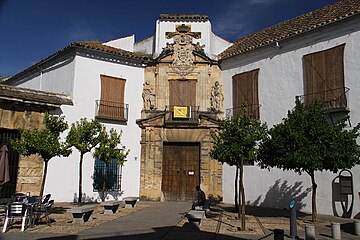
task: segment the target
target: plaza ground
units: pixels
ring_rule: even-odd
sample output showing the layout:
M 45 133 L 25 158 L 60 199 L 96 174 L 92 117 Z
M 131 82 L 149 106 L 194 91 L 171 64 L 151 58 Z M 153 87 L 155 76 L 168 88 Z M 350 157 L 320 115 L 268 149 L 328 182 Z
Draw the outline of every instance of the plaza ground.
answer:
M 229 240 L 236 239 L 274 239 L 273 229 L 283 229 L 285 233 L 285 239 L 290 239 L 289 234 L 289 211 L 285 209 L 272 209 L 247 206 L 246 231 L 238 231 L 239 222 L 232 206 L 227 204 L 218 204 L 212 207 L 198 229 L 189 223 L 185 216 L 192 204 L 188 202 L 146 202 L 140 201 L 134 209 L 120 208 L 115 215 L 102 215 L 103 210 L 100 204 L 94 212 L 94 220 L 87 222 L 83 225 L 71 224 L 71 215 L 65 210 L 75 205 L 67 203 L 56 203 L 51 216 L 53 220 L 51 226 L 41 223 L 32 228 L 28 228 L 25 232 L 21 232 L 19 224 L 4 234 L 0 234 L 0 239 L 7 240 L 50 239 L 56 240 L 65 239 L 97 239 L 101 240 L 120 239 L 128 239 L 132 240 L 141 239 L 192 239 L 197 240 L 204 239 L 225 239 Z M 304 239 L 305 225 L 315 225 L 317 239 L 331 239 L 331 222 L 341 223 L 341 229 L 342 239 L 360 239 L 353 233 L 353 219 L 347 219 L 324 215 L 319 215 L 319 222 L 315 224 L 311 222 L 311 215 L 299 212 L 297 218 L 297 233 L 298 239 Z

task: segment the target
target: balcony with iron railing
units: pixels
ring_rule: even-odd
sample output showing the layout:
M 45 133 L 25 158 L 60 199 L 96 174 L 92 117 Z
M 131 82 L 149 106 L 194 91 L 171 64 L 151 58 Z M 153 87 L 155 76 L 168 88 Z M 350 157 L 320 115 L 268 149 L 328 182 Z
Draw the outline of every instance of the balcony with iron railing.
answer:
M 128 112 L 129 108 L 128 104 L 116 102 L 100 100 L 96 100 L 96 110 L 95 114 L 96 118 L 110 120 L 121 121 L 125 121 L 125 123 L 128 119 Z
M 260 112 L 259 112 L 261 105 L 257 104 L 251 104 L 253 105 L 248 105 L 244 107 L 239 107 L 226 109 L 226 111 L 225 115 L 226 119 L 230 119 L 236 116 L 237 115 L 242 115 L 246 113 L 249 116 L 255 119 L 259 120 L 260 118 Z
M 199 122 L 199 106 L 166 106 L 165 111 L 165 123 L 168 124 L 198 124 Z M 183 110 L 186 112 L 179 112 L 177 111 L 182 111 Z
M 296 96 L 296 99 L 301 100 L 299 101 L 305 104 L 305 105 L 313 103 L 316 101 L 318 101 L 322 102 L 323 107 L 325 111 L 332 112 L 349 112 L 348 102 L 349 96 L 349 91 L 350 89 L 346 87 L 342 87 L 342 88 L 331 89 L 326 91 L 324 91 L 298 96 Z

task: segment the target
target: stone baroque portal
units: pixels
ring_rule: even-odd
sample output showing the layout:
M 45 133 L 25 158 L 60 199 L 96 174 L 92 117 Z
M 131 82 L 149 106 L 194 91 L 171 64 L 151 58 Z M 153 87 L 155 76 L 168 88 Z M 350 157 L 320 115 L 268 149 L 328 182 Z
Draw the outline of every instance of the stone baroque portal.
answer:
M 142 129 L 141 150 L 140 197 L 144 199 L 167 201 L 193 201 L 195 197 L 195 186 L 200 184 L 207 196 L 212 196 L 216 198 L 222 198 L 222 166 L 219 162 L 210 159 L 209 152 L 211 145 L 211 137 L 210 133 L 218 127 L 217 120 L 223 116 L 222 107 L 222 98 L 218 99 L 222 95 L 221 74 L 217 61 L 210 59 L 204 52 L 202 45 L 192 42 L 201 38 L 201 32 L 191 32 L 191 25 L 180 24 L 174 25 L 175 32 L 166 32 L 164 38 L 173 39 L 173 43 L 168 43 L 159 56 L 145 68 L 145 82 L 143 91 L 144 105 L 141 117 L 137 122 Z M 184 114 L 175 114 L 175 111 L 184 111 Z M 214 85 L 216 89 L 214 96 Z

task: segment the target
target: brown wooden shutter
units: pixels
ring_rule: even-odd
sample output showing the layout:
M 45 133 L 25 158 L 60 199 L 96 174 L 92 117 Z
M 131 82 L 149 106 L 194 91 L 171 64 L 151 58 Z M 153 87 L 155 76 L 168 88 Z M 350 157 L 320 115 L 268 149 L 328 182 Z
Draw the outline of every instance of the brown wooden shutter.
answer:
M 259 68 L 251 71 L 239 74 L 233 76 L 232 85 L 233 83 L 233 115 L 238 114 L 236 113 L 241 113 L 242 107 L 241 107 L 243 102 L 246 102 L 248 106 L 248 113 L 259 119 L 259 112 L 258 89 L 258 80 Z
M 195 106 L 196 104 L 196 81 L 190 80 L 173 80 L 169 81 L 169 102 L 170 106 Z
M 125 115 L 124 114 L 124 104 L 125 84 L 126 80 L 119 78 L 101 75 L 101 95 L 99 113 L 100 116 L 115 119 L 123 119 Z
M 336 101 L 338 102 L 334 104 L 344 103 L 345 99 L 344 90 L 345 92 L 344 75 L 344 52 L 345 44 L 326 50 L 306 55 L 303 58 L 303 63 L 305 87 L 305 95 L 306 93 L 305 103 L 313 102 L 316 99 L 321 100 L 330 105 Z

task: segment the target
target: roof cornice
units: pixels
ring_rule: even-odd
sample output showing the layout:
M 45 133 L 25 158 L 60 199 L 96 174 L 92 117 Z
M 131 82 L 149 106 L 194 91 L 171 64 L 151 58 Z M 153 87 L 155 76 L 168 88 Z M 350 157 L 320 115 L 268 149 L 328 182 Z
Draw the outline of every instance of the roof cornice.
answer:
M 159 20 L 162 21 L 183 22 L 181 21 L 194 22 L 205 22 L 209 20 L 207 15 L 197 14 L 160 14 Z
M 107 56 L 112 59 L 113 57 L 120 58 L 127 60 L 124 62 L 133 62 L 137 64 L 145 63 L 151 59 L 148 55 L 146 55 L 135 53 L 105 45 L 99 42 L 75 42 L 70 44 L 62 49 L 52 54 L 36 63 L 24 70 L 9 78 L 4 81 L 5 84 L 10 84 L 18 79 L 23 77 L 34 71 L 37 72 L 39 68 L 41 69 L 43 65 L 50 62 L 55 59 L 57 59 L 67 54 L 71 54 L 83 51 L 89 51 L 96 55 L 100 54 L 103 56 Z
M 281 41 L 305 34 L 343 21 L 360 15 L 360 0 L 342 0 L 325 7 L 302 15 L 267 28 L 246 36 L 239 38 L 234 44 L 219 55 L 220 59 L 222 60 L 236 56 L 240 54 L 254 50 Z
M 36 105 L 54 107 L 59 107 L 62 105 L 73 105 L 72 101 L 68 95 L 42 91 L 25 88 L 18 87 L 0 84 L 0 101 L 10 101 L 19 103 Z

